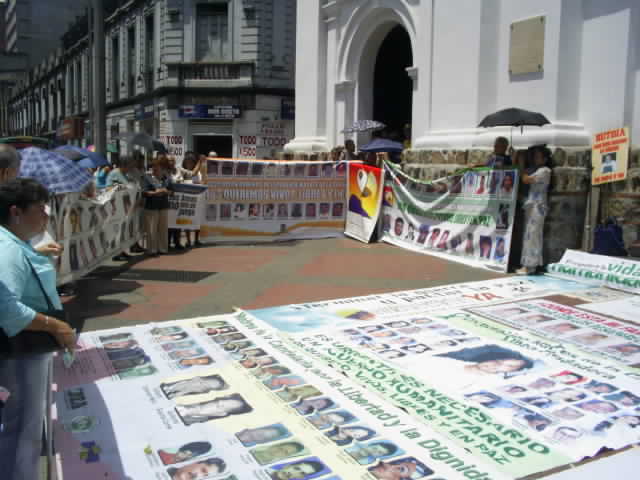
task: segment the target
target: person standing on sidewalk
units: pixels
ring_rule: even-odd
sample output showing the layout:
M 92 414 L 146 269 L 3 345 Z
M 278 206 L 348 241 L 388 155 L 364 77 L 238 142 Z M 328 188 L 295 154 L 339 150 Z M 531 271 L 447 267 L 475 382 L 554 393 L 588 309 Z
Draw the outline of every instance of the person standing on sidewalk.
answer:
M 544 266 L 543 253 L 544 224 L 548 209 L 548 191 L 552 175 L 551 164 L 551 152 L 545 147 L 536 147 L 532 150 L 535 170 L 532 174 L 522 173 L 522 182 L 530 187 L 524 206 L 524 234 L 521 261 L 522 267 L 516 271 L 517 274 L 526 275 L 534 274 L 538 268 Z
M 29 480 L 38 478 L 39 460 L 42 444 L 42 438 L 49 370 L 52 353 L 25 353 L 19 356 L 9 356 L 8 339 L 17 335 L 24 330 L 49 332 L 62 347 L 72 351 L 75 347 L 75 333 L 68 324 L 41 312 L 63 309 L 56 288 L 56 270 L 49 257 L 36 251 L 29 242 L 33 237 L 43 233 L 49 220 L 45 208 L 50 196 L 46 188 L 32 179 L 17 179 L 0 184 L 0 286 L 0 297 L 0 327 L 4 337 L 0 354 L 0 385 L 10 393 L 3 410 L 3 427 L 0 433 L 0 464 L 2 468 L 2 478 L 9 480 Z
M 169 198 L 171 194 L 171 181 L 167 174 L 169 166 L 166 156 L 159 156 L 153 160 L 151 172 L 144 175 L 141 181 L 142 194 L 144 199 L 144 220 L 145 232 L 147 240 L 147 253 L 153 256 L 168 253 L 168 220 Z

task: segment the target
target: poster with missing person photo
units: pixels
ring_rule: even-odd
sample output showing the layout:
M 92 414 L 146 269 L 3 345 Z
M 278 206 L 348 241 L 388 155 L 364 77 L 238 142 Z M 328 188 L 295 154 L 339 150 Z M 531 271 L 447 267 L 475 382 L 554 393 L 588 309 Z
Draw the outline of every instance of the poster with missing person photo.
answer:
M 315 479 L 330 480 L 360 478 L 383 480 L 418 480 L 425 478 L 507 480 L 509 476 L 500 472 L 486 459 L 477 457 L 425 426 L 417 424 L 410 416 L 330 369 L 317 368 L 292 350 L 270 330 L 260 329 L 245 313 L 232 316 L 216 316 L 145 327 L 159 346 L 170 345 L 179 348 L 192 348 L 184 342 L 192 341 L 201 346 L 216 362 L 187 371 L 150 376 L 126 382 L 93 382 L 60 388 L 56 396 L 58 415 L 55 434 L 61 472 L 66 480 L 90 478 L 153 478 L 162 480 L 203 479 L 241 479 L 258 478 L 268 480 Z M 110 330 L 105 342 L 127 342 L 127 331 Z
M 482 168 L 465 170 L 450 176 L 427 182 L 412 178 L 392 164 L 385 163 L 386 178 L 382 203 L 381 240 L 416 251 L 435 255 L 470 265 L 506 272 L 517 197 L 518 171 Z

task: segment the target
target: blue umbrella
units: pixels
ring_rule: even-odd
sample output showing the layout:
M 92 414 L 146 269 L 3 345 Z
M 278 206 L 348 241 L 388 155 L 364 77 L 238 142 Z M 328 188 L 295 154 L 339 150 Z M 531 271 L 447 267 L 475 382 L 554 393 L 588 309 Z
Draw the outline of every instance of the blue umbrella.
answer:
M 403 144 L 393 141 L 386 139 L 380 138 L 376 138 L 364 146 L 358 149 L 363 152 L 372 152 L 376 153 L 389 152 L 401 152 L 404 148 Z
M 102 154 L 72 145 L 66 145 L 56 148 L 54 151 L 74 161 L 80 167 L 89 169 L 92 168 L 97 168 L 102 166 L 109 165 L 107 158 Z
M 92 181 L 92 175 L 85 169 L 79 166 L 66 157 L 54 151 L 41 149 L 34 147 L 29 147 L 19 151 L 21 162 L 19 177 L 30 178 L 37 180 L 47 188 L 51 193 L 59 193 L 80 192 L 88 183 Z

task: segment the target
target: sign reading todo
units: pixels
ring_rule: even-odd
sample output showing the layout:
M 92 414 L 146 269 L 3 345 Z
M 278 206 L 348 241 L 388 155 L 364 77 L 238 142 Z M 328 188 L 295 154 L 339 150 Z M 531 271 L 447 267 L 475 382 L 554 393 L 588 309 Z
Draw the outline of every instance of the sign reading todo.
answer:
M 592 150 L 592 185 L 598 185 L 626 179 L 628 166 L 629 142 L 629 129 L 625 127 L 598 133 L 594 136 Z

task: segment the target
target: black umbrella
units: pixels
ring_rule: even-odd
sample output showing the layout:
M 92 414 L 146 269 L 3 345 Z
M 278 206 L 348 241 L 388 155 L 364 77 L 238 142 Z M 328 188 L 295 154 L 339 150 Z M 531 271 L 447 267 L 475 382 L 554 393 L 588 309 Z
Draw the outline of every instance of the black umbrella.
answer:
M 543 114 L 522 109 L 516 108 L 507 108 L 486 116 L 479 124 L 478 126 L 487 128 L 501 126 L 520 127 L 522 132 L 524 126 L 542 126 L 551 123 Z M 510 144 L 513 145 L 512 140 L 512 128 L 511 130 L 511 135 Z
M 513 127 L 532 126 L 542 126 L 551 122 L 542 114 L 517 108 L 508 108 L 491 114 L 487 116 L 480 122 L 479 127 L 509 126 Z

